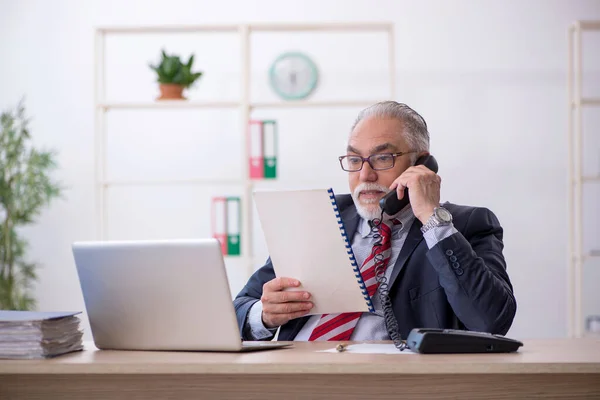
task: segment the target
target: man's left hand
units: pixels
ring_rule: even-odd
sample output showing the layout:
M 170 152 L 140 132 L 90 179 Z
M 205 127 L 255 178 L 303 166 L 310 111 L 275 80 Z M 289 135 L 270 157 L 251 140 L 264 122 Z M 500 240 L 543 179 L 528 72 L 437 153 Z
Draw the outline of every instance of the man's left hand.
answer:
M 439 207 L 440 201 L 440 193 L 441 179 L 439 175 L 422 165 L 408 167 L 399 177 L 395 179 L 390 188 L 396 191 L 399 199 L 404 198 L 404 189 L 408 188 L 410 202 L 415 218 L 416 216 L 424 225 L 434 212 L 434 208 Z

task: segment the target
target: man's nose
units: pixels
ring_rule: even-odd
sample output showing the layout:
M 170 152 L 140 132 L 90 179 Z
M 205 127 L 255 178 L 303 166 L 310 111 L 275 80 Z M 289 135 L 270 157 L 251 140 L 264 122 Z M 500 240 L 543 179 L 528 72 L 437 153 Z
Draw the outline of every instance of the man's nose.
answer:
M 377 172 L 371 168 L 370 164 L 369 163 L 365 161 L 360 172 L 360 180 L 364 182 L 373 182 L 377 180 Z

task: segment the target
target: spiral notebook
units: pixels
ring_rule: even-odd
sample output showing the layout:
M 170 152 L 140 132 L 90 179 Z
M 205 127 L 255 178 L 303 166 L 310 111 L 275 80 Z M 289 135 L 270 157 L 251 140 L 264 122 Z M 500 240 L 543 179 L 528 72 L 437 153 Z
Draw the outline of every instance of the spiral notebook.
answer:
M 354 312 L 375 312 L 356 261 L 344 225 L 340 217 L 333 190 L 329 189 L 310 189 L 312 190 L 254 191 L 254 198 L 270 256 L 276 276 L 294 278 L 301 282 L 301 287 L 288 290 L 305 290 L 311 293 L 314 306 L 310 314 Z

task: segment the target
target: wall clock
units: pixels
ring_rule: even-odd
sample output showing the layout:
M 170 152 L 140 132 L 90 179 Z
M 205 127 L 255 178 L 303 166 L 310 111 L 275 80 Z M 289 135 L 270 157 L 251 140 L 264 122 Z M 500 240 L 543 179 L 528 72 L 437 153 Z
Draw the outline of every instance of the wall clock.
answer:
M 282 98 L 286 100 L 297 100 L 306 98 L 314 91 L 317 85 L 318 77 L 318 71 L 315 63 L 307 55 L 297 52 L 290 52 L 280 55 L 273 63 L 269 72 L 269 77 L 271 88 Z

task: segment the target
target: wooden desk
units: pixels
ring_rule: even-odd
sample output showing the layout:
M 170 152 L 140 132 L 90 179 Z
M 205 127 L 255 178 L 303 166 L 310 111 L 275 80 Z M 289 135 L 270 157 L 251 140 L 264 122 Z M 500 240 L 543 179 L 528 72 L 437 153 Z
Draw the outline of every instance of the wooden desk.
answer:
M 31 361 L 0 360 L 0 399 L 153 399 L 157 398 L 312 399 L 369 399 L 450 398 L 477 399 L 555 398 L 560 399 L 585 398 L 600 399 L 600 339 L 582 339 L 578 340 L 528 340 L 517 354 L 448 355 L 394 355 L 315 352 L 334 347 L 336 343 L 295 343 L 293 348 L 250 353 L 200 353 L 100 351 L 88 350 L 49 360 Z

